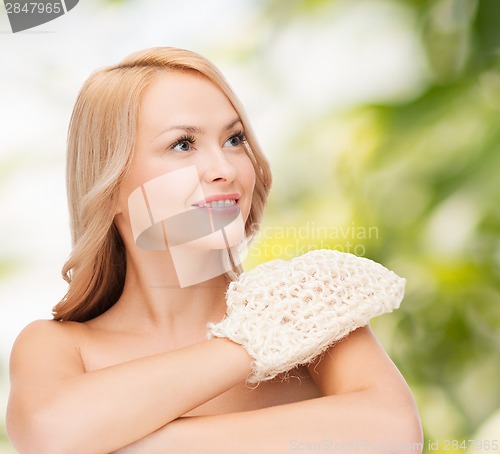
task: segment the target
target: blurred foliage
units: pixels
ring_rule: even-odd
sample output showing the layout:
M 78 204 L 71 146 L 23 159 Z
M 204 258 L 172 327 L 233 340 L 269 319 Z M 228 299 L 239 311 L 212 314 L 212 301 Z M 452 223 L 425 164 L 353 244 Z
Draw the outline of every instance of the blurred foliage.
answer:
M 359 106 L 343 112 L 321 112 L 297 129 L 274 168 L 276 187 L 271 196 L 263 234 L 246 260 L 251 266 L 269 259 L 294 255 L 288 245 L 293 244 L 293 252 L 302 253 L 310 248 L 329 247 L 365 255 L 392 268 L 408 279 L 406 302 L 393 315 L 374 320 L 374 328 L 414 391 L 421 413 L 427 440 L 473 438 L 500 407 L 500 184 L 498 176 L 500 165 L 500 129 L 498 121 L 500 110 L 500 3 L 496 0 L 412 0 L 403 2 L 417 22 L 420 42 L 424 49 L 430 74 L 425 90 L 402 102 Z M 326 13 L 347 2 L 321 0 L 262 0 L 262 20 L 277 34 L 284 33 L 288 25 L 303 21 L 323 21 Z M 265 46 L 257 44 L 258 52 L 265 52 Z M 352 1 L 350 6 L 367 2 Z

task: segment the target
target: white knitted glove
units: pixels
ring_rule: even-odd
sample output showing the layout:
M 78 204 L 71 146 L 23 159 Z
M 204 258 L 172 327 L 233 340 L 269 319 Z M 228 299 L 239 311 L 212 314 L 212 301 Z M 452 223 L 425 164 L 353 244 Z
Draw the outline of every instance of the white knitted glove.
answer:
M 210 337 L 223 337 L 242 345 L 254 359 L 253 371 L 247 382 L 252 383 L 268 380 L 299 365 L 309 363 L 329 347 L 352 331 L 367 324 L 371 318 L 398 308 L 404 296 L 405 280 L 376 262 L 350 254 L 329 250 L 315 250 L 289 261 L 275 260 L 262 264 L 251 271 L 242 273 L 238 280 L 231 282 L 226 294 L 227 306 L 226 316 L 221 322 L 208 324 Z

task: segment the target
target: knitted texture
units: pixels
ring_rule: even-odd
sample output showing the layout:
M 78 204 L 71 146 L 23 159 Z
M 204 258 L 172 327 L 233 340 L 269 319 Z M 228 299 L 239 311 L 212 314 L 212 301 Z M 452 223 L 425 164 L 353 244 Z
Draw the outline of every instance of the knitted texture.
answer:
M 329 250 L 315 250 L 289 261 L 275 260 L 262 264 L 251 271 L 242 273 L 238 279 L 230 283 L 226 294 L 227 306 L 226 316 L 221 322 L 208 324 L 209 336 L 227 338 L 243 346 L 254 359 L 253 370 L 247 381 L 251 383 L 268 380 L 299 365 L 309 363 L 329 347 L 352 331 L 367 324 L 371 318 L 398 308 L 404 296 L 405 280 L 376 262 L 350 254 Z

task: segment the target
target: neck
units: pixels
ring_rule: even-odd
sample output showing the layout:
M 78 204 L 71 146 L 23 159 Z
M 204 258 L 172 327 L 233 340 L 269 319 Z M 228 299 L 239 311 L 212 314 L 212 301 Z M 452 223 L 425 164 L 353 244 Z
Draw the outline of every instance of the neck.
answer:
M 133 248 L 127 250 L 127 270 L 123 293 L 114 307 L 114 311 L 120 311 L 126 324 L 127 319 L 136 330 L 144 330 L 158 329 L 180 339 L 188 335 L 206 336 L 206 324 L 211 321 L 219 321 L 226 311 L 225 294 L 228 282 L 221 264 L 221 253 L 228 253 L 224 251 L 198 252 L 194 250 L 156 251 Z

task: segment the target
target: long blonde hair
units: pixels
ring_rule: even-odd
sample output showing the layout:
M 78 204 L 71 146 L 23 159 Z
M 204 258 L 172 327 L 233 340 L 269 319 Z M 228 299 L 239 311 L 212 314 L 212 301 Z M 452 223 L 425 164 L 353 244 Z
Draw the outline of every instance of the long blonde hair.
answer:
M 70 285 L 65 297 L 53 308 L 53 319 L 84 322 L 102 314 L 116 302 L 123 291 L 126 269 L 126 258 L 123 242 L 114 224 L 117 191 L 130 166 L 134 152 L 141 95 L 158 72 L 167 70 L 182 71 L 195 71 L 213 82 L 229 99 L 242 121 L 248 143 L 247 150 L 256 173 L 256 181 L 250 213 L 245 226 L 246 235 L 249 240 L 257 233 L 271 183 L 270 167 L 255 138 L 242 105 L 219 70 L 207 59 L 191 51 L 167 47 L 158 47 L 134 53 L 117 65 L 103 68 L 93 73 L 84 84 L 78 96 L 70 122 L 68 138 L 67 183 L 73 250 L 62 270 L 63 277 Z

